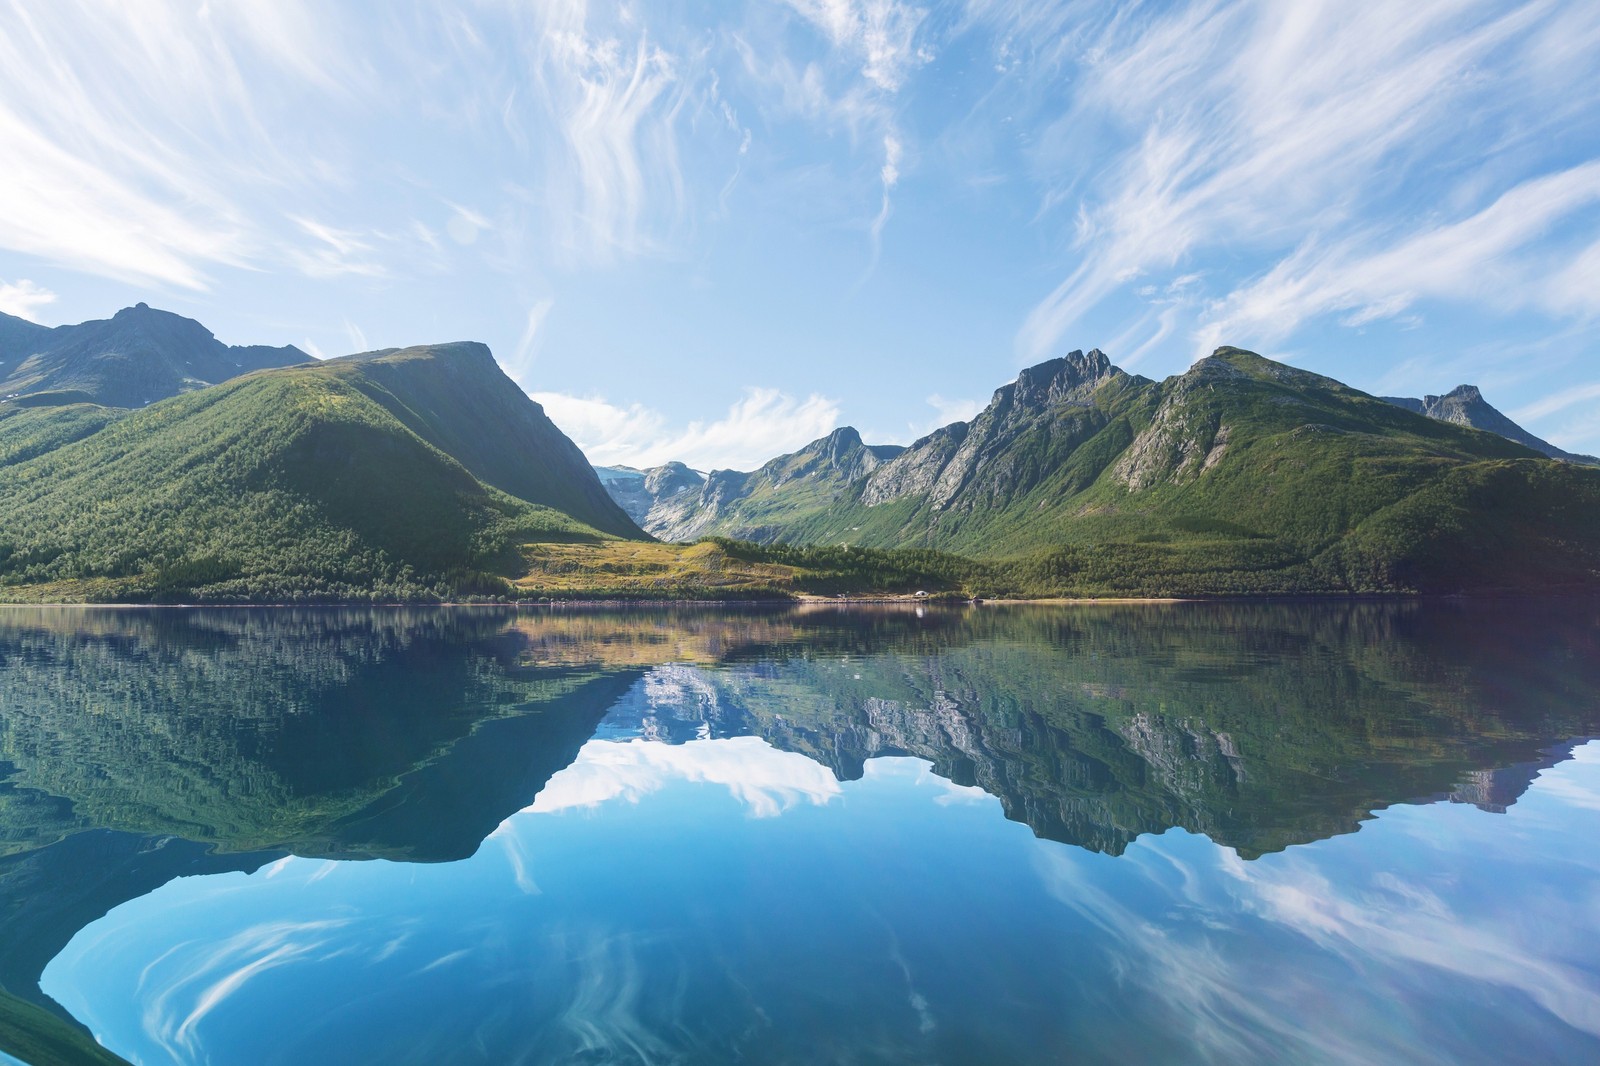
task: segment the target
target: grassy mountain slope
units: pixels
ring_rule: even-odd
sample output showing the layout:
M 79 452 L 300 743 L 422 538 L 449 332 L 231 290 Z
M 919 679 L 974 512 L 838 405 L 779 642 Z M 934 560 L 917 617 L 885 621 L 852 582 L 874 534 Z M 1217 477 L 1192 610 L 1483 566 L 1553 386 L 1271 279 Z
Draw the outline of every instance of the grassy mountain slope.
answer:
M 80 439 L 45 447 L 98 419 L 93 408 L 39 409 L 30 447 L 0 471 L 0 583 L 31 587 L 27 596 L 83 598 L 409 598 L 504 590 L 503 577 L 518 574 L 524 542 L 601 538 L 613 531 L 640 536 L 612 506 L 588 509 L 609 527 L 602 531 L 560 509 L 574 500 L 572 489 L 552 501 L 521 498 L 487 484 L 436 444 L 467 440 L 476 427 L 495 441 L 493 391 L 516 388 L 487 373 L 488 354 L 445 345 L 372 360 L 303 366 L 254 374 L 117 417 Z M 532 448 L 539 435 L 530 416 L 513 444 Z M 467 460 L 494 477 L 500 470 L 466 448 Z M 546 422 L 552 452 L 572 445 Z M 7 425 L 29 417 L 22 411 L 0 421 L 0 448 Z M 440 377 L 455 379 L 448 398 L 437 398 Z
M 0 312 L 0 373 L 9 373 L 10 362 L 24 349 L 36 344 L 51 332 L 49 328 L 16 316 Z
M 20 403 L 0 404 L 0 468 L 22 462 L 89 436 L 118 419 L 124 412 L 89 403 L 76 403 L 59 406 L 37 406 Z
M 116 407 L 137 407 L 183 392 L 222 382 L 255 370 L 309 362 L 311 357 L 296 347 L 226 346 L 196 321 L 142 304 L 117 312 L 112 318 L 47 329 L 9 316 L 0 325 L 0 397 L 49 393 L 74 393 L 74 398 Z
M 559 510 L 600 531 L 622 537 L 639 537 L 639 530 L 606 492 L 581 452 L 501 369 L 486 346 L 476 342 L 459 342 L 352 356 L 323 363 L 324 371 L 341 377 L 381 406 L 415 434 L 461 463 L 477 479 L 512 496 Z
M 1099 353 L 1077 354 L 1026 371 L 971 422 L 941 429 L 855 481 L 820 509 L 814 493 L 778 493 L 762 501 L 757 522 L 742 500 L 717 517 L 709 531 L 771 542 L 929 548 L 1008 563 L 1002 587 L 1039 593 L 1158 594 L 1537 587 L 1600 583 L 1600 473 L 1550 461 L 1505 438 L 1416 414 L 1336 382 L 1227 347 L 1160 384 L 1117 372 Z

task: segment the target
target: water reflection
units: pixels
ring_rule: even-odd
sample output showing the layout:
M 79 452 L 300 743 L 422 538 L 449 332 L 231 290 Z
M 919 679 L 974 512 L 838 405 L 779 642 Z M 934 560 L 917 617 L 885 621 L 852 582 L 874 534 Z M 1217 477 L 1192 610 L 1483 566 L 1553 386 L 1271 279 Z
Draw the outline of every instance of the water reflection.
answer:
M 874 822 L 849 789 L 879 778 L 880 824 L 962 864 L 1012 838 L 995 830 L 999 813 L 1079 852 L 1023 846 L 1005 854 L 1044 894 L 1029 901 L 998 898 L 980 862 L 968 876 L 969 902 L 1071 910 L 1098 950 L 1121 959 L 1109 983 L 1178 979 L 1189 997 L 1144 1038 L 1175 1052 L 1210 1018 L 1205 1047 L 1257 1057 L 1276 1030 L 1239 1000 L 1261 975 L 1217 955 L 1217 929 L 1192 944 L 1126 900 L 1143 895 L 1244 923 L 1231 934 L 1262 948 L 1263 922 L 1355 967 L 1381 948 L 1446 971 L 1497 958 L 1501 976 L 1576 1031 L 1591 1032 L 1592 982 L 1582 968 L 1514 970 L 1546 947 L 1512 937 L 1439 962 L 1446 930 L 1470 917 L 1416 880 L 1374 881 L 1340 904 L 1347 877 L 1246 860 L 1350 832 L 1389 804 L 1449 799 L 1504 812 L 1580 738 L 1600 732 L 1600 645 L 1592 607 L 1348 604 L 897 611 L 675 611 L 518 614 L 508 610 L 338 611 L 0 611 L 0 1049 L 52 1048 L 62 1061 L 96 1061 L 85 1032 L 38 985 L 46 965 L 101 915 L 154 908 L 122 948 L 95 939 L 97 956 L 142 957 L 175 922 L 190 931 L 210 900 L 207 874 L 246 877 L 250 908 L 218 904 L 214 928 L 165 962 L 167 1005 L 105 1026 L 155 1034 L 152 1054 L 196 1058 L 273 1028 L 269 1012 L 194 1013 L 209 993 L 250 984 L 252 1003 L 280 970 L 303 992 L 357 957 L 384 977 L 383 1017 L 403 1009 L 408 982 L 437 996 L 429 975 L 460 967 L 487 974 L 514 942 L 549 959 L 530 986 L 566 1006 L 562 1025 L 533 1034 L 519 1010 L 457 1002 L 462 1024 L 497 1033 L 501 1053 L 729 1056 L 758 1047 L 702 1025 L 693 1041 L 657 1004 L 733 1003 L 724 1022 L 767 1016 L 769 1052 L 784 1047 L 770 1001 L 774 978 L 745 964 L 752 950 L 813 954 L 827 941 L 814 925 L 850 930 L 895 863 L 934 883 L 918 904 L 945 913 L 963 902 L 948 877 L 883 839 L 852 853 Z M 685 914 L 619 926 L 643 906 L 600 882 L 664 879 L 669 900 L 739 915 L 746 892 L 792 896 L 753 877 L 738 846 L 761 852 L 777 871 L 808 863 L 861 895 L 789 904 L 807 928 L 784 946 L 701 917 L 687 926 L 723 955 L 662 948 L 685 936 Z M 913 1029 L 811 998 L 810 1019 L 863 1014 L 849 1045 L 870 1061 L 913 1046 L 957 959 L 907 960 L 933 931 L 898 929 L 867 983 L 901 989 Z M 508 896 L 459 897 L 485 862 L 522 898 L 541 899 L 564 870 L 618 907 L 601 913 L 569 899 L 520 934 L 509 929 Z M 1061 934 L 1055 918 L 984 931 L 1013 985 Z M 381 900 L 400 869 L 413 884 L 425 868 L 327 859 L 442 863 L 427 910 L 385 913 Z M 1001 1052 L 1022 1036 L 978 1026 L 939 1054 Z M 483 915 L 479 938 L 450 941 L 431 916 L 461 904 Z M 1086 983 L 1093 968 L 1058 979 L 1078 1010 L 1126 1011 Z M 1065 1039 L 1059 999 L 1005 1025 Z M 306 899 L 318 892 L 373 919 L 307 919 Z M 799 956 L 784 963 L 806 993 L 841 982 Z M 1362 914 L 1414 912 L 1437 918 L 1399 935 Z M 1586 778 L 1541 777 L 1581 812 Z M 444 1025 L 412 1037 L 438 1049 L 471 1035 Z M 891 795 L 908 772 L 927 802 L 907 808 Z M 688 888 L 690 860 L 730 878 Z M 69 982 L 78 1019 L 104 1007 Z M 1494 819 L 1467 823 L 1485 840 L 1506 830 Z M 348 1061 L 379 1061 L 371 1048 L 349 1046 Z M 1379 859 L 1357 845 L 1338 861 Z M 719 834 L 687 832 L 696 816 Z

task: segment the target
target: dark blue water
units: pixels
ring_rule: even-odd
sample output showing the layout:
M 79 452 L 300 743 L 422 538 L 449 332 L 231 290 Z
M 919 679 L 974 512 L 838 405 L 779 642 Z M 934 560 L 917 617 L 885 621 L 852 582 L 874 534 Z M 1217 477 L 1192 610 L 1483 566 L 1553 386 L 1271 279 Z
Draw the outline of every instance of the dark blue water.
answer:
M 1578 604 L 1371 604 L 696 612 L 0 610 L 0 1048 L 21 1061 L 179 1063 L 705 1062 L 1590 1062 L 1600 1051 L 1600 742 L 1600 611 Z

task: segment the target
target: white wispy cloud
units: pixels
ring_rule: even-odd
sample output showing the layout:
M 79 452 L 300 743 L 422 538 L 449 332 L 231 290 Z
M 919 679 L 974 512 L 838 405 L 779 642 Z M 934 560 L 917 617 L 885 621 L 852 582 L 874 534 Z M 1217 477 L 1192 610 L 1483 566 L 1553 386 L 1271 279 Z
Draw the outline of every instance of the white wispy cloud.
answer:
M 372 237 L 352 230 L 344 229 L 306 218 L 291 216 L 291 220 L 306 235 L 313 239 L 311 244 L 288 249 L 287 254 L 291 262 L 308 277 L 325 279 L 342 275 L 355 275 L 369 277 L 384 277 L 388 269 L 378 260 Z
M 258 106 L 264 94 L 250 76 L 267 70 L 279 84 L 295 83 L 328 90 L 335 84 L 328 72 L 340 68 L 324 50 L 338 45 L 329 19 L 300 2 L 227 4 L 216 13 L 172 0 L 117 7 L 63 0 L 48 4 L 11 3 L 0 23 L 0 225 L 0 246 L 81 271 L 143 284 L 158 283 L 200 290 L 216 266 L 245 264 L 269 247 L 239 201 L 236 184 L 282 180 L 301 164 L 264 126 Z M 318 32 L 303 32 L 314 21 Z
M 1549 285 L 1553 264 L 1557 278 L 1568 278 L 1593 267 L 1594 248 L 1574 256 L 1545 249 L 1527 254 L 1554 226 L 1577 211 L 1600 202 L 1600 160 L 1517 184 L 1486 208 L 1458 221 L 1439 224 L 1393 244 L 1374 233 L 1328 245 L 1316 240 L 1308 241 L 1263 277 L 1239 289 L 1212 308 L 1202 332 L 1202 347 L 1231 338 L 1281 341 L 1310 316 L 1342 312 L 1344 324 L 1353 326 L 1399 315 L 1426 297 L 1466 300 L 1511 311 L 1536 308 L 1555 313 L 1600 314 L 1600 274 L 1590 273 L 1589 284 Z
M 57 300 L 57 294 L 28 279 L 20 279 L 14 283 L 0 280 L 0 312 L 36 321 L 37 310 Z
M 891 212 L 891 192 L 898 183 L 900 174 L 899 170 L 903 148 L 898 136 L 891 132 L 885 134 L 883 138 L 884 161 L 880 171 L 880 179 L 882 190 L 880 209 L 870 228 L 875 258 L 881 244 L 882 233 Z
M 683 180 L 678 156 L 677 119 L 686 97 L 678 57 L 650 40 L 646 28 L 621 25 L 606 33 L 590 30 L 588 4 L 576 0 L 539 5 L 536 21 L 527 41 L 541 93 L 533 102 L 559 131 L 563 156 L 545 171 L 546 218 L 562 249 L 577 263 L 605 262 L 620 254 L 631 255 L 653 250 L 659 243 L 658 227 L 669 229 L 683 201 Z M 514 103 L 506 111 L 515 116 L 520 106 Z
M 1554 440 L 1569 450 L 1590 452 L 1600 450 L 1600 380 L 1564 387 L 1509 413 L 1512 420 L 1549 440 Z
M 1484 3 L 1443 0 L 1363 8 L 1358 15 L 1334 0 L 1315 0 L 1289 5 L 1242 0 L 1190 3 L 1155 13 L 1133 8 L 1096 20 L 1094 37 L 1084 42 L 1071 102 L 1040 138 L 1036 163 L 1046 177 L 1045 203 L 1081 204 L 1075 224 L 1079 263 L 1029 314 L 1017 337 L 1024 357 L 1041 358 L 1108 296 L 1148 273 L 1176 268 L 1196 254 L 1225 250 L 1259 253 L 1288 248 L 1283 268 L 1296 274 L 1336 271 L 1353 250 L 1325 235 L 1359 227 L 1371 246 L 1407 247 L 1416 256 L 1465 235 L 1451 226 L 1486 203 L 1542 176 L 1458 158 L 1461 115 L 1471 114 L 1479 136 L 1537 139 L 1535 131 L 1573 120 L 1572 83 L 1531 74 L 1559 37 L 1593 38 L 1597 18 L 1587 5 L 1522 4 L 1508 10 Z M 1406 283 L 1424 271 L 1422 260 L 1403 270 L 1391 259 L 1389 286 L 1366 284 L 1360 308 L 1373 315 L 1410 304 Z M 1085 169 L 1079 129 L 1101 137 L 1109 126 L 1131 136 L 1131 146 Z M 1425 175 L 1415 186 L 1445 190 L 1439 209 L 1427 210 L 1399 195 L 1407 178 Z M 1297 304 L 1283 290 L 1276 312 L 1320 314 L 1316 300 Z M 996 8 L 990 17 L 1017 18 L 1015 8 Z M 1592 82 L 1578 94 L 1595 101 Z M 1248 287 L 1232 303 L 1249 303 Z
M 480 233 L 491 228 L 491 222 L 483 214 L 459 204 L 450 204 L 452 212 L 446 224 L 446 231 L 458 245 L 471 245 L 476 241 Z
M 779 454 L 790 452 L 828 433 L 839 425 L 839 410 L 836 401 L 814 394 L 800 400 L 776 389 L 751 387 L 719 419 L 675 425 L 661 412 L 640 404 L 621 406 L 597 397 L 577 397 L 537 391 L 529 395 L 543 406 L 553 421 L 579 445 L 591 462 L 601 465 L 655 466 L 676 459 L 694 468 L 751 470 Z
M 1520 423 L 1541 419 L 1579 404 L 1600 400 L 1600 381 L 1572 388 L 1566 388 L 1511 411 L 1511 418 Z
M 910 71 L 932 59 L 931 50 L 917 42 L 917 29 L 927 15 L 926 10 L 895 0 L 788 0 L 790 6 L 821 30 L 835 47 L 844 51 L 860 64 L 860 73 L 867 81 L 887 92 L 899 91 Z
M 545 298 L 537 301 L 531 306 L 511 364 L 506 370 L 512 377 L 520 381 L 528 372 L 537 349 L 539 335 L 546 320 L 554 305 L 553 299 Z
M 892 212 L 892 193 L 901 179 L 906 142 L 899 115 L 901 93 L 911 72 L 935 58 L 932 48 L 918 33 L 927 16 L 927 10 L 895 0 L 788 0 L 788 5 L 828 42 L 830 49 L 825 62 L 796 63 L 787 53 L 759 54 L 747 43 L 740 41 L 747 74 L 757 83 L 777 87 L 782 108 L 827 126 L 843 128 L 855 140 L 878 147 L 878 207 L 867 225 L 875 266 L 884 229 Z
M 190 289 L 205 288 L 205 265 L 243 262 L 243 240 L 235 223 L 217 212 L 209 222 L 196 223 L 194 214 L 181 214 L 160 198 L 144 193 L 95 161 L 71 153 L 0 101 L 0 156 L 7 160 L 0 173 L 0 246 L 75 269 L 138 283 L 163 282 Z

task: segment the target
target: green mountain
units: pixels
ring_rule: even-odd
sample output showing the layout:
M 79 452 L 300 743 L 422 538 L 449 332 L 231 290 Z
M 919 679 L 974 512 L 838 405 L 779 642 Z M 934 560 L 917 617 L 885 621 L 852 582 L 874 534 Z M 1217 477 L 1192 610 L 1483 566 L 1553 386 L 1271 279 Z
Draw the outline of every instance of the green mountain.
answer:
M 1514 441 L 1548 457 L 1592 465 L 1600 465 L 1600 458 L 1567 452 L 1525 430 L 1486 401 L 1477 386 L 1463 384 L 1441 396 L 1429 395 L 1420 399 L 1404 397 L 1382 397 L 1385 401 L 1426 416 L 1490 432 Z
M 34 396 L 36 402 L 91 402 L 114 407 L 136 407 L 262 369 L 308 363 L 312 358 L 296 347 L 226 346 L 199 322 L 140 304 L 117 312 L 112 318 L 49 329 L 15 317 L 0 314 L 0 397 L 12 400 Z
M 31 586 L 25 595 L 97 599 L 427 598 L 506 590 L 503 578 L 521 573 L 520 545 L 530 542 L 643 536 L 606 494 L 579 451 L 501 371 L 484 345 L 465 343 L 418 347 L 255 373 L 124 413 L 84 403 L 45 408 L 0 406 L 0 586 Z
M 694 499 L 677 505 L 694 520 L 680 527 L 647 520 L 646 528 L 659 535 L 714 534 L 772 543 L 932 549 L 1016 564 L 990 574 L 1000 587 L 1037 594 L 1180 594 L 1327 591 L 1423 591 L 1592 585 L 1600 581 L 1600 472 L 1555 462 L 1502 437 L 1422 415 L 1324 378 L 1235 348 L 1225 348 L 1162 383 L 1125 373 L 1098 351 L 1078 352 L 1026 370 L 969 423 L 952 423 L 892 455 L 868 449 L 846 429 L 748 475 L 713 472 Z

